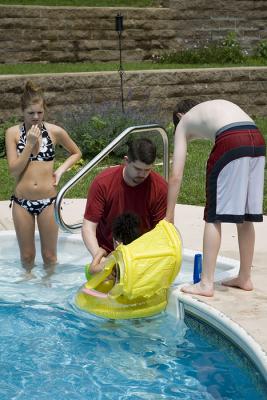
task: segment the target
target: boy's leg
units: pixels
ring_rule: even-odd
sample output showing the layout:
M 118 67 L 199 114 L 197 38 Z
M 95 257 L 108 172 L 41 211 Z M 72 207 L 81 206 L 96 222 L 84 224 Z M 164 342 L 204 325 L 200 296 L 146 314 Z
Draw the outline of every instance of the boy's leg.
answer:
M 255 232 L 253 222 L 246 221 L 241 224 L 237 224 L 238 237 L 240 257 L 240 268 L 239 273 L 237 277 L 228 281 L 221 283 L 226 286 L 242 288 L 244 290 L 253 290 L 253 285 L 251 279 L 251 270 L 253 258 L 254 251 L 255 237 Z
M 203 243 L 203 267 L 201 277 L 201 281 L 195 285 L 185 286 L 182 289 L 183 292 L 192 294 L 196 294 L 205 296 L 209 297 L 213 296 L 214 290 L 214 273 L 216 265 L 216 262 L 221 242 L 221 223 L 207 223 L 206 221 L 205 225 Z

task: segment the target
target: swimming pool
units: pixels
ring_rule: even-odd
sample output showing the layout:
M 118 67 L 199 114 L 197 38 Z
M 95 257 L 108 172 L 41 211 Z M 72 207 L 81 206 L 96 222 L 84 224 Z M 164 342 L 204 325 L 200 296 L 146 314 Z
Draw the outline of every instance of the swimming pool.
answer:
M 0 336 L 1 368 L 0 399 L 40 399 L 44 400 L 53 399 L 61 400 L 65 399 L 173 399 L 177 398 L 188 399 L 232 399 L 236 398 L 262 400 L 266 398 L 267 392 L 259 378 L 253 374 L 240 355 L 231 350 L 218 338 L 216 344 L 207 339 L 207 332 L 203 333 L 194 325 L 194 321 L 186 321 L 189 329 L 166 314 L 151 319 L 127 321 L 106 321 L 95 318 L 89 318 L 76 313 L 70 308 L 33 303 L 15 304 L 1 302 L 0 307 L 0 316 L 1 332 Z
M 259 374 L 253 370 L 248 360 L 201 322 L 190 317 L 186 317 L 185 323 L 167 314 L 143 320 L 123 321 L 109 321 L 89 316 L 73 307 L 73 296 L 78 288 L 84 281 L 84 264 L 90 260 L 77 235 L 68 236 L 61 235 L 58 258 L 62 260 L 50 282 L 44 280 L 39 254 L 37 258 L 36 278 L 30 281 L 21 281 L 21 272 L 16 249 L 17 245 L 13 232 L 4 232 L 1 238 L 1 247 L 5 249 L 0 255 L 0 366 L 1 370 L 0 391 L 0 399 L 58 399 L 171 399 L 175 398 L 190 399 L 265 399 L 267 395 L 266 388 Z M 186 279 L 190 266 L 185 264 L 185 277 L 181 273 L 180 280 Z M 231 273 L 232 268 L 226 266 L 227 273 Z M 222 267 L 219 274 L 226 273 Z

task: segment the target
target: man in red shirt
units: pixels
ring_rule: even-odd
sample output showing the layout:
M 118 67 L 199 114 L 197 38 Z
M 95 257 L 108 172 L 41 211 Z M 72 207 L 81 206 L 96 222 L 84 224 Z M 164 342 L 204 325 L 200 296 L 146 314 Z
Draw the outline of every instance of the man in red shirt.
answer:
M 142 234 L 154 228 L 159 221 L 164 218 L 166 214 L 167 196 L 167 183 L 161 176 L 152 170 L 156 155 L 156 147 L 154 143 L 148 139 L 144 138 L 140 138 L 134 140 L 128 144 L 129 148 L 127 154 L 124 158 L 124 165 L 110 167 L 101 172 L 94 180 L 89 189 L 83 223 L 82 230 L 82 236 L 85 244 L 92 256 L 94 258 L 100 247 L 109 252 L 113 251 L 112 228 L 113 220 L 119 215 L 126 212 L 134 213 L 138 215 L 141 221 L 141 232 Z

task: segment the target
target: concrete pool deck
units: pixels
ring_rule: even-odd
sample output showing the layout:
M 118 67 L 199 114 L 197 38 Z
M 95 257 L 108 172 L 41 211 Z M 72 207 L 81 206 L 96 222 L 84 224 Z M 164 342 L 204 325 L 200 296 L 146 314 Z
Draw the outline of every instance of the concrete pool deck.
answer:
M 199 296 L 192 296 L 213 307 L 224 314 L 243 328 L 261 347 L 266 354 L 267 352 L 267 269 L 267 218 L 265 215 L 263 223 L 255 223 L 256 239 L 252 276 L 254 284 L 254 290 L 249 292 L 216 284 L 214 297 L 210 298 Z M 182 205 L 176 205 L 175 222 L 182 236 L 184 247 L 201 253 L 204 223 L 203 218 L 203 207 Z M 234 224 L 222 224 L 222 243 L 219 255 L 234 259 L 239 259 L 238 245 L 236 229 Z M 81 222 L 85 205 L 85 199 L 67 199 L 63 201 L 63 217 L 65 222 L 69 224 Z M 0 230 L 13 230 L 14 228 L 9 201 L 2 201 L 0 204 Z

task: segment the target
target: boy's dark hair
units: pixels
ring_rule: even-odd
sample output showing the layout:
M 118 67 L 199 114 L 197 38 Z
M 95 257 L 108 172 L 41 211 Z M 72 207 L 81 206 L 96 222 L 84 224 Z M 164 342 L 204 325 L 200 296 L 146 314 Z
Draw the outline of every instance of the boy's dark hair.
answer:
M 128 143 L 128 150 L 127 154 L 129 162 L 132 162 L 138 160 L 148 165 L 149 165 L 153 164 L 156 158 L 156 145 L 150 140 L 146 138 L 138 138 L 140 139 L 135 139 L 129 142 Z
M 126 245 L 130 243 L 141 235 L 141 232 L 140 219 L 136 214 L 128 212 L 129 213 L 124 213 L 120 215 L 113 220 L 112 226 L 112 230 L 113 238 L 117 241 L 122 243 Z
M 178 116 L 176 115 L 179 113 L 184 114 L 199 103 L 198 101 L 191 99 L 185 99 L 177 103 L 173 111 L 173 116 L 174 130 L 174 132 L 180 120 Z

